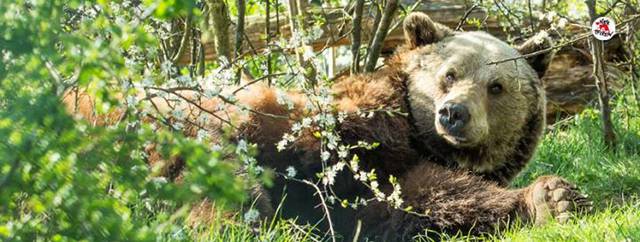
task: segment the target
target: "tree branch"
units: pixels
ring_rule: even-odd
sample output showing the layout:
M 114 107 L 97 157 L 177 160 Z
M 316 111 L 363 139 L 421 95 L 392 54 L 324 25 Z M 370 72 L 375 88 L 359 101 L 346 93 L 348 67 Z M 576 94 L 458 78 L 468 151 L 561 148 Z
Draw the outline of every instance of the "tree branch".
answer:
M 511 61 L 519 59 L 532 57 L 557 49 L 569 46 L 579 41 L 584 40 L 591 36 L 591 32 L 587 32 L 582 34 L 575 38 L 569 41 L 559 45 L 557 45 L 541 50 L 527 54 L 515 57 L 502 59 L 497 61 L 493 61 L 486 64 L 488 65 L 499 64 L 505 62 Z M 620 22 L 620 26 L 617 28 L 621 29 L 636 19 L 640 18 L 640 15 L 634 15 Z
M 236 0 L 236 5 L 238 13 L 236 26 L 235 47 L 235 56 L 238 57 L 241 53 L 244 34 L 244 29 L 245 15 L 246 9 L 244 0 Z M 238 70 L 236 74 L 236 83 L 240 83 L 241 74 L 241 70 Z
M 366 72 L 372 72 L 375 68 L 379 57 L 383 42 L 386 37 L 388 30 L 394 15 L 398 7 L 398 0 L 388 0 L 383 14 L 380 21 L 380 25 L 379 25 L 375 35 L 371 46 L 369 46 L 370 50 L 364 70 Z
M 476 9 L 479 5 L 477 3 L 472 6 L 472 7 L 467 10 L 454 30 L 457 31 L 459 31 L 464 23 L 465 23 L 468 17 L 471 13 L 472 11 Z
M 356 3 L 354 11 L 353 24 L 353 29 L 351 33 L 352 35 L 352 44 L 351 48 L 352 56 L 351 75 L 355 74 L 359 72 L 360 54 L 359 56 L 360 51 L 361 39 L 361 32 L 362 28 L 361 26 L 362 20 L 362 16 L 364 4 L 364 0 L 356 0 Z
M 228 9 L 224 1 L 225 0 L 209 0 L 206 2 L 209 8 L 209 19 L 211 22 L 211 30 L 212 30 L 216 53 L 219 56 L 223 56 L 229 59 L 230 55 L 229 29 L 230 23 L 230 19 Z
M 609 99 L 610 99 L 606 74 L 603 55 L 604 47 L 603 43 L 593 36 L 589 39 L 589 43 L 593 60 L 593 73 L 596 81 L 595 82 L 598 93 L 598 98 L 600 109 L 600 114 L 603 127 L 602 128 L 605 145 L 610 149 L 614 148 L 616 143 L 616 137 L 611 119 L 611 110 L 609 104 Z M 584 0 L 588 8 L 591 21 L 595 21 L 600 16 L 596 14 L 596 0 Z

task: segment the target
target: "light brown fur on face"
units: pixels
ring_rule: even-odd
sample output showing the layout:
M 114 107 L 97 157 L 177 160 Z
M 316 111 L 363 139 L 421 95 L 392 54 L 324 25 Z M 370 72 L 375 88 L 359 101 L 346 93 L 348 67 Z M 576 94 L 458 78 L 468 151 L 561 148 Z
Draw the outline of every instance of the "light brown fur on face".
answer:
M 421 132 L 432 132 L 434 126 L 436 133 L 455 147 L 491 147 L 490 151 L 478 159 L 471 157 L 456 157 L 462 167 L 469 168 L 477 172 L 488 172 L 508 161 L 506 151 L 517 145 L 517 141 L 526 133 L 519 132 L 531 116 L 544 111 L 544 100 L 540 82 L 536 74 L 523 59 L 501 63 L 496 65 L 486 65 L 491 62 L 519 56 L 517 51 L 503 42 L 483 32 L 468 32 L 455 34 L 433 45 L 418 48 L 408 53 L 405 68 L 408 75 L 410 101 L 416 124 Z M 444 104 L 449 102 L 464 105 L 470 114 L 470 119 L 458 137 L 453 136 L 442 125 L 437 110 L 441 110 Z M 500 93 L 492 93 L 491 87 L 499 86 Z
M 544 35 L 538 36 L 516 48 L 510 46 L 485 32 L 455 32 L 442 25 L 434 24 L 425 14 L 412 14 L 405 19 L 405 36 L 416 35 L 407 40 L 418 39 L 414 45 L 412 41 L 392 60 L 407 74 L 408 103 L 418 134 L 417 141 L 431 153 L 442 152 L 435 154 L 445 160 L 453 161 L 457 166 L 496 178 L 501 182 L 507 182 L 529 160 L 543 130 L 545 99 L 539 76 L 545 70 L 551 55 L 538 56 L 528 63 L 524 58 L 490 65 L 489 63 L 515 57 L 538 50 L 551 43 Z M 446 107 L 453 104 L 462 105 L 468 116 L 468 121 L 464 122 L 463 128 L 453 129 L 444 122 L 450 113 Z M 416 25 L 439 34 L 424 34 Z M 496 85 L 499 91 L 495 92 Z

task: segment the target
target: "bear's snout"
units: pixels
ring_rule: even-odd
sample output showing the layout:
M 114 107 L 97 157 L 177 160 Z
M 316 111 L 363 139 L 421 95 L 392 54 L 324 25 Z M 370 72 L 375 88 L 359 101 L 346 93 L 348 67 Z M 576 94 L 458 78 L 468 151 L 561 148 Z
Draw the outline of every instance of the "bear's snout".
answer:
M 438 112 L 439 114 L 439 121 L 442 126 L 446 129 L 449 134 L 456 136 L 462 136 L 462 131 L 464 127 L 470 119 L 470 114 L 468 109 L 465 105 L 457 103 L 451 102 L 446 102 Z

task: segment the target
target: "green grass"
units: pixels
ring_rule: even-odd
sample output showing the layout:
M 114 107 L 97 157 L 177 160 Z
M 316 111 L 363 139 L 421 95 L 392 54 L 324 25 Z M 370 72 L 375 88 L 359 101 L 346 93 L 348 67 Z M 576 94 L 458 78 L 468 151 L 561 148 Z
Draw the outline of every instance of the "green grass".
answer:
M 618 201 L 629 195 L 640 194 L 640 117 L 639 108 L 624 110 L 620 104 L 613 114 L 617 115 L 614 121 L 616 128 L 618 146 L 613 150 L 607 150 L 604 145 L 600 128 L 600 122 L 598 114 L 592 110 L 588 110 L 556 126 L 546 134 L 533 161 L 529 165 L 514 181 L 514 186 L 521 187 L 533 181 L 537 177 L 547 174 L 555 174 L 566 178 L 580 186 L 599 206 L 606 206 L 612 199 Z
M 574 241 L 578 242 L 587 241 L 623 241 L 627 240 L 634 241 L 640 239 L 640 204 L 636 202 L 626 204 L 621 207 L 612 207 L 597 211 L 592 215 L 573 220 L 565 224 L 552 223 L 544 226 L 528 226 L 524 228 L 518 228 L 507 231 L 502 235 L 502 238 L 493 238 L 511 241 Z
M 565 224 L 553 222 L 540 226 L 515 225 L 499 234 L 476 237 L 449 235 L 443 235 L 446 240 L 457 241 L 478 240 L 493 241 L 611 241 L 640 240 L 640 110 L 633 101 L 629 104 L 621 98 L 615 105 L 614 116 L 618 145 L 615 150 L 607 150 L 603 144 L 601 133 L 599 116 L 596 110 L 591 109 L 556 124 L 546 134 L 534 160 L 514 181 L 513 187 L 523 187 L 535 180 L 538 176 L 552 174 L 564 177 L 578 185 L 594 202 L 594 210 L 591 214 L 578 217 Z M 299 226 L 288 220 L 278 220 L 265 223 L 258 231 L 237 219 L 232 219 L 197 232 L 190 230 L 188 240 L 205 241 L 313 241 L 321 237 L 319 231 L 314 231 L 308 227 Z
M 323 241 L 322 232 L 315 229 L 311 226 L 305 225 L 300 225 L 293 220 L 289 219 L 274 219 L 270 221 L 263 222 L 258 225 L 242 222 L 243 221 L 240 215 L 230 217 L 219 212 L 212 221 L 216 221 L 206 226 L 193 228 L 186 226 L 181 230 L 175 232 L 164 236 L 164 241 L 217 241 L 221 242 L 236 241 L 261 241 L 284 242 L 311 241 Z

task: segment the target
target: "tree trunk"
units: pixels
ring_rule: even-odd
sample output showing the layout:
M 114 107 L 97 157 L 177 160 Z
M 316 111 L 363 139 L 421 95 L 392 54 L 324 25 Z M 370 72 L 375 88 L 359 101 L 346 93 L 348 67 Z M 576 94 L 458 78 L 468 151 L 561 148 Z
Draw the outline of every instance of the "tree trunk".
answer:
M 269 46 L 271 43 L 270 22 L 270 0 L 265 0 L 265 34 L 266 38 L 265 42 L 265 46 Z M 270 87 L 272 83 L 271 76 L 272 69 L 271 66 L 271 53 L 269 52 L 266 57 L 267 81 L 267 83 Z
M 243 39 L 244 39 L 244 27 L 245 15 L 246 9 L 244 0 L 236 0 L 236 5 L 238 13 L 237 20 L 236 28 L 235 45 L 235 58 L 239 57 L 241 55 Z M 236 73 L 236 83 L 240 83 L 241 74 L 241 70 L 239 69 Z
M 351 75 L 355 74 L 359 72 L 360 54 L 359 56 L 361 43 L 362 17 L 364 4 L 364 0 L 356 0 L 356 4 L 354 10 L 353 24 L 352 37 L 352 44 L 351 48 L 352 56 Z
M 615 148 L 616 138 L 611 118 L 611 112 L 609 104 L 609 98 L 610 100 L 609 92 L 607 85 L 606 75 L 603 54 L 603 50 L 604 50 L 602 41 L 596 39 L 595 36 L 591 36 L 589 40 L 593 62 L 593 73 L 596 81 L 596 85 L 598 93 L 598 99 L 600 107 L 601 121 L 602 120 L 604 141 L 607 148 Z M 585 0 L 589 10 L 589 14 L 592 22 L 596 20 L 598 17 L 595 10 L 596 6 L 595 0 Z
M 366 72 L 370 72 L 374 71 L 378 59 L 380 55 L 380 50 L 382 49 L 382 45 L 385 39 L 394 15 L 398 7 L 398 0 L 388 0 L 385 6 L 384 12 L 381 19 L 372 43 L 369 47 L 370 50 L 367 59 L 364 70 Z
M 630 55 L 628 59 L 629 63 L 630 63 L 629 68 L 630 77 L 631 77 L 630 83 L 636 106 L 640 107 L 640 96 L 638 93 L 637 86 L 640 79 L 640 71 L 637 67 L 640 63 L 635 53 L 636 53 L 637 38 L 636 37 L 637 26 L 640 24 L 640 20 L 635 20 L 629 23 L 629 27 L 625 42 L 629 50 Z M 637 14 L 639 11 L 630 4 L 625 5 L 624 15 L 628 15 Z
M 230 55 L 231 51 L 230 50 L 229 27 L 231 23 L 228 8 L 223 0 L 207 0 L 206 3 L 209 9 L 208 14 L 208 22 L 210 30 L 212 34 L 213 42 L 215 47 L 215 51 L 218 56 L 223 56 L 229 60 Z

